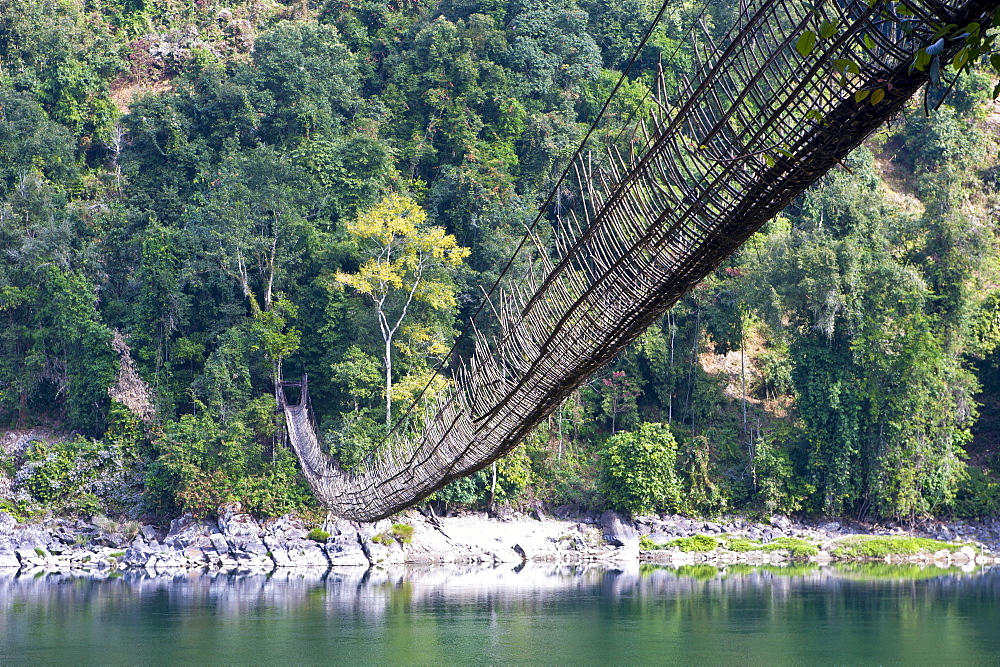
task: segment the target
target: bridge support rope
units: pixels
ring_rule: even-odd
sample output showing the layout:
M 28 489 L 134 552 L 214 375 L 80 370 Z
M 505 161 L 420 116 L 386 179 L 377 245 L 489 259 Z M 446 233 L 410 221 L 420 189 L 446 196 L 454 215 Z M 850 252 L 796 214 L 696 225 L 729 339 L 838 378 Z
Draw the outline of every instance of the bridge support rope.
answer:
M 453 481 L 484 467 L 511 450 L 594 372 L 607 363 L 795 197 L 853 150 L 927 82 L 927 73 L 910 68 L 916 51 L 934 42 L 935 25 L 986 23 L 998 9 L 996 0 L 953 1 L 908 0 L 907 31 L 884 2 L 818 0 L 814 3 L 760 0 L 744 5 L 726 39 L 682 87 L 678 104 L 669 108 L 662 94 L 651 117 L 640 125 L 643 146 L 626 157 L 612 147 L 599 168 L 586 156 L 576 164 L 577 189 L 570 206 L 557 212 L 555 249 L 538 248 L 532 263 L 536 271 L 505 284 L 494 306 L 497 339 L 477 338 L 473 352 L 451 368 L 452 385 L 437 396 L 419 439 L 393 438 L 353 470 L 344 470 L 320 447 L 304 381 L 300 403 L 290 406 L 279 392 L 291 442 L 316 497 L 335 514 L 364 522 L 389 516 Z M 799 36 L 831 23 L 839 30 L 803 55 L 796 46 Z M 855 98 L 857 91 L 880 89 L 885 95 L 877 104 Z M 961 47 L 961 39 L 947 44 L 952 54 Z

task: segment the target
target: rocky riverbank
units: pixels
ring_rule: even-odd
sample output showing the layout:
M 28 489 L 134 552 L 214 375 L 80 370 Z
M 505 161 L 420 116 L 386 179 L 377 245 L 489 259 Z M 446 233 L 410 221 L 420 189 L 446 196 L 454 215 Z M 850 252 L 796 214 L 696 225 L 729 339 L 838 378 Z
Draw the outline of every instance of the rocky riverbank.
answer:
M 263 572 L 279 568 L 380 567 L 405 563 L 462 563 L 487 565 L 524 562 L 591 563 L 653 562 L 677 565 L 696 563 L 780 563 L 792 559 L 818 561 L 857 560 L 858 556 L 845 556 L 842 546 L 874 536 L 934 538 L 942 541 L 939 548 L 882 558 L 895 562 L 972 565 L 1000 563 L 1000 521 L 984 524 L 937 524 L 922 532 L 911 533 L 895 528 L 828 522 L 810 525 L 778 515 L 763 523 L 734 518 L 716 522 L 676 516 L 641 518 L 633 522 L 611 511 L 600 515 L 555 518 L 535 509 L 528 515 L 511 512 L 499 519 L 473 513 L 441 519 L 413 511 L 390 520 L 364 524 L 331 518 L 318 530 L 291 516 L 262 522 L 232 506 L 220 509 L 218 520 L 198 521 L 187 514 L 162 527 L 97 518 L 91 521 L 56 519 L 25 525 L 0 512 L 0 567 L 32 571 L 203 570 L 230 572 Z M 697 538 L 685 545 L 684 538 Z

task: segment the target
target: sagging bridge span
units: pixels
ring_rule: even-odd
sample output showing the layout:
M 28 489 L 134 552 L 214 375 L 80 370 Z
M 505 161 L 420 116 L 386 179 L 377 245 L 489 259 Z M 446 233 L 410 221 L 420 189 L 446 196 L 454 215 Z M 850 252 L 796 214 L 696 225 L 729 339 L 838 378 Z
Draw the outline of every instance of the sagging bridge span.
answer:
M 535 248 L 533 263 L 538 272 L 505 281 L 487 309 L 500 333 L 496 338 L 477 337 L 473 352 L 450 367 L 451 386 L 438 394 L 418 438 L 392 437 L 355 469 L 345 470 L 320 447 L 305 385 L 298 403 L 282 402 L 290 441 L 317 498 L 335 514 L 364 522 L 384 518 L 508 453 L 573 391 L 640 334 L 795 197 L 846 156 L 928 82 L 933 67 L 939 68 L 963 48 L 962 30 L 978 23 L 984 31 L 1000 4 L 995 0 L 834 0 L 750 0 L 744 3 L 725 39 L 696 68 L 670 107 L 662 96 L 649 117 L 638 121 L 638 147 L 626 156 L 611 148 L 597 167 L 585 155 L 574 164 L 576 215 L 559 214 L 553 248 Z

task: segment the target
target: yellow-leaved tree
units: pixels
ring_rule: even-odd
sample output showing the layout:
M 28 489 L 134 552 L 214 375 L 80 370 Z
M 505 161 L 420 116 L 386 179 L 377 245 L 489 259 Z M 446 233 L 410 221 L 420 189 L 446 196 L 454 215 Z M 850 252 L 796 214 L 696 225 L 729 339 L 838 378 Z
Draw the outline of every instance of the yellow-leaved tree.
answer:
M 471 251 L 459 245 L 455 237 L 440 227 L 426 225 L 427 215 L 413 199 L 399 194 L 391 194 L 347 224 L 346 233 L 362 247 L 363 260 L 356 273 L 336 272 L 336 281 L 368 297 L 373 304 L 384 345 L 383 365 L 385 376 L 386 428 L 391 430 L 393 392 L 392 359 L 393 343 L 414 303 L 419 301 L 434 309 L 443 310 L 454 308 L 456 304 L 455 288 L 449 273 L 458 268 Z M 409 329 L 430 354 L 445 352 L 444 342 L 430 338 L 425 328 L 414 325 Z

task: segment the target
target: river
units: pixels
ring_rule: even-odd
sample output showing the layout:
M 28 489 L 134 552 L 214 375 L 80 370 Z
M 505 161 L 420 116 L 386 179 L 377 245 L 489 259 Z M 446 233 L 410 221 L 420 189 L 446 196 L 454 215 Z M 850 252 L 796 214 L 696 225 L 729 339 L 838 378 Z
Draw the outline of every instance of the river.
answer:
M 668 568 L 648 565 L 617 569 L 528 564 L 521 568 L 403 567 L 388 570 L 290 571 L 264 575 L 155 574 L 130 572 L 103 577 L 0 572 L 0 654 L 6 664 L 346 663 L 721 664 L 815 664 L 820 663 L 987 664 L 1000 662 L 1000 568 L 982 571 L 863 564 L 750 568 L 745 566 Z

